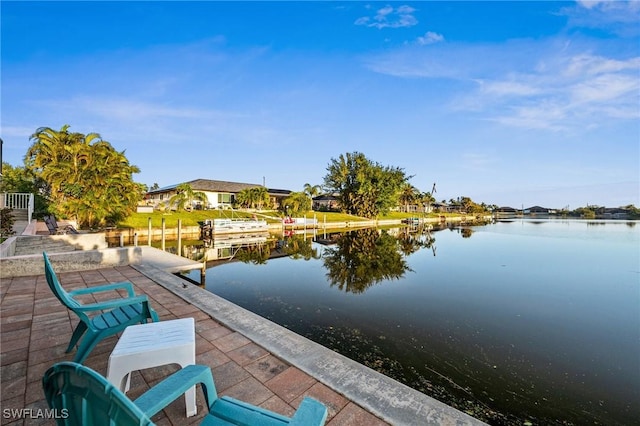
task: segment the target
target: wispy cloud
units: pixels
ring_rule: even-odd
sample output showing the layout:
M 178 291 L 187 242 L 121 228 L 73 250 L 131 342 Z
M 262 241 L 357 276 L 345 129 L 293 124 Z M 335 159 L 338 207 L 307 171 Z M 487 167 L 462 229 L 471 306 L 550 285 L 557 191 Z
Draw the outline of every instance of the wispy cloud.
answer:
M 404 78 L 445 79 L 459 80 L 464 90 L 451 95 L 450 109 L 472 111 L 482 118 L 510 126 L 556 130 L 602 125 L 610 119 L 631 119 L 640 117 L 638 106 L 640 87 L 640 56 L 615 58 L 593 52 L 591 46 L 577 42 L 572 44 L 560 39 L 542 40 L 519 40 L 504 44 L 467 45 L 456 43 L 441 44 L 426 50 L 413 46 L 369 57 L 366 64 L 372 71 Z
M 407 5 L 403 5 L 396 8 L 389 5 L 387 5 L 382 8 L 378 9 L 373 16 L 365 16 L 358 18 L 355 22 L 356 25 L 361 25 L 380 29 L 385 28 L 393 28 L 410 27 L 416 25 L 418 22 L 413 13 L 417 10 Z
M 559 13 L 560 14 L 568 17 L 570 26 L 602 29 L 623 36 L 636 36 L 640 34 L 640 3 L 636 0 L 577 0 L 576 5 L 562 8 Z
M 444 41 L 444 36 L 435 32 L 427 31 L 424 36 L 421 36 L 416 39 L 416 43 L 420 45 L 426 45 L 440 42 Z

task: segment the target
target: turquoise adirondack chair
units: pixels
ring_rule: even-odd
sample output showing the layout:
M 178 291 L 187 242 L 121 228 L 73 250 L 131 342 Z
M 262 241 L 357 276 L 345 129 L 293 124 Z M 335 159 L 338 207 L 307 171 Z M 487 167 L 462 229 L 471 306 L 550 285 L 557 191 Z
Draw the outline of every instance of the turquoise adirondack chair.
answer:
M 61 285 L 51 264 L 46 252 L 43 252 L 46 280 L 51 290 L 61 303 L 78 316 L 80 321 L 73 333 L 66 353 L 70 352 L 75 345 L 81 340 L 74 361 L 79 363 L 83 362 L 98 342 L 123 330 L 130 325 L 146 323 L 149 318 L 154 322 L 159 320 L 157 314 L 150 306 L 146 295 L 135 295 L 132 284 L 128 282 L 117 283 L 87 288 L 83 288 L 67 292 Z M 76 300 L 74 296 L 116 290 L 125 289 L 129 296 L 90 304 L 83 304 Z M 91 317 L 88 313 L 95 313 Z
M 278 414 L 226 396 L 218 397 L 210 368 L 203 365 L 190 365 L 174 373 L 133 401 L 94 370 L 80 364 L 69 362 L 61 362 L 48 369 L 43 378 L 43 389 L 49 406 L 57 416 L 57 425 L 72 426 L 113 425 L 124 426 L 133 425 L 140 426 L 153 424 L 150 418 L 164 408 L 194 385 L 200 382 L 209 411 L 200 424 L 205 426 L 218 425 L 273 426 L 281 425 L 320 426 L 326 422 L 327 408 L 321 403 L 306 396 L 291 419 Z

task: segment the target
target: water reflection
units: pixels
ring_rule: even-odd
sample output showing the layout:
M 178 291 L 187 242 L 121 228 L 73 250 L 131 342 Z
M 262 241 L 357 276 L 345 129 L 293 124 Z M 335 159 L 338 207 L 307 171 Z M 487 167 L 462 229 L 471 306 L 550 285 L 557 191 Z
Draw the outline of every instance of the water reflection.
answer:
M 315 259 L 319 259 L 320 255 L 317 249 L 312 247 L 312 241 L 307 238 L 305 234 L 291 234 L 275 242 L 275 250 L 278 252 L 286 255 L 293 259 L 302 259 L 306 260 Z
M 638 255 L 640 236 L 635 222 L 520 219 L 496 222 L 486 227 L 472 227 L 469 223 L 441 226 L 450 232 L 410 227 L 383 230 L 367 229 L 340 234 L 272 235 L 259 247 L 228 248 L 227 258 L 207 263 L 207 290 L 414 388 L 492 424 L 637 424 L 640 392 L 638 330 Z
M 460 232 L 463 238 L 470 238 L 473 233 L 473 230 L 470 228 L 462 228 Z
M 337 241 L 336 245 L 326 249 L 323 258 L 324 265 L 327 271 L 326 275 L 332 285 L 346 292 L 361 293 L 371 286 L 384 280 L 396 280 L 402 277 L 409 269 L 398 239 L 392 236 L 385 230 L 380 231 L 376 229 L 362 229 L 343 234 Z M 418 250 L 419 246 L 413 239 L 405 239 L 404 250 L 411 252 Z

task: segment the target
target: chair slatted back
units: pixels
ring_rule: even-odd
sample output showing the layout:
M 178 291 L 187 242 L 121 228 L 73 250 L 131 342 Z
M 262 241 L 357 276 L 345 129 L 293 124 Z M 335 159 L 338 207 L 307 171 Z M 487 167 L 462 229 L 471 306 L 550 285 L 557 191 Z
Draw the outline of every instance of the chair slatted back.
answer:
M 68 308 L 72 310 L 81 306 L 76 300 L 67 293 L 61 285 L 54 270 L 51 264 L 48 256 L 46 252 L 43 252 L 44 261 L 45 265 L 45 274 L 47 282 L 50 288 L 54 294 L 60 301 L 64 305 Z
M 52 216 L 44 216 L 44 218 L 43 219 L 47 227 L 49 232 L 51 235 L 55 235 L 57 232 L 57 226 L 52 219 Z
M 43 388 L 49 407 L 56 410 L 59 425 L 74 426 L 101 426 L 105 425 L 130 426 L 152 425 L 151 420 L 129 399 L 122 392 L 93 370 L 80 364 L 65 362 L 61 362 L 48 369 L 43 378 Z

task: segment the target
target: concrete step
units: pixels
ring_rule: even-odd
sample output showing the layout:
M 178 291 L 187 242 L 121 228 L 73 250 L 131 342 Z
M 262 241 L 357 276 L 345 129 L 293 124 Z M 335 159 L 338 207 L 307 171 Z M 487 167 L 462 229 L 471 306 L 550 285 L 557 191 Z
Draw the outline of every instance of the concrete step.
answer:
M 57 239 L 53 239 L 48 236 L 19 236 L 16 242 L 15 253 L 16 256 L 20 255 L 39 254 L 44 251 L 53 253 L 54 252 L 67 252 L 76 250 L 76 245 L 72 242 Z
M 12 211 L 12 215 L 14 219 L 14 221 L 28 221 L 28 210 L 22 209 L 15 209 Z

